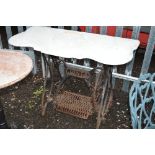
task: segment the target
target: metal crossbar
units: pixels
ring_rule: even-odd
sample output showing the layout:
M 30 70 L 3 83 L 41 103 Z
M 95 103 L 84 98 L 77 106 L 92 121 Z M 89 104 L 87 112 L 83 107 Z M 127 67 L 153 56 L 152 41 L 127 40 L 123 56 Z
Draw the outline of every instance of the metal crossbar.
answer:
M 120 79 L 129 81 L 133 82 L 139 79 L 136 77 L 130 76 L 123 74 L 112 72 L 112 76 L 115 78 L 119 78 Z M 70 68 L 77 70 L 78 69 L 89 72 L 90 71 L 94 68 L 90 67 L 89 67 L 77 64 L 69 63 L 66 62 L 67 67 Z M 97 68 L 96 73 L 98 73 L 102 70 L 98 69 Z

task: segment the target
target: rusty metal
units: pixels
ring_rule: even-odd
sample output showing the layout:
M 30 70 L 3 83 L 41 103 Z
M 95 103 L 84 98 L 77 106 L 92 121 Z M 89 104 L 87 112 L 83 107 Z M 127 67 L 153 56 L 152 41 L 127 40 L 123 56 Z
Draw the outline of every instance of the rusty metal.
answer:
M 68 76 L 72 76 L 80 78 L 84 78 L 85 79 L 89 78 L 90 75 L 89 72 L 87 72 L 83 70 L 71 68 L 66 68 L 66 73 Z
M 45 114 L 46 109 L 48 102 L 49 98 L 48 100 L 48 96 L 46 92 L 47 81 L 48 75 L 48 70 L 50 73 L 50 78 L 52 75 L 52 70 L 50 64 L 50 59 L 49 55 L 47 60 L 47 58 L 43 53 L 42 56 L 43 59 L 42 60 L 43 62 L 41 63 L 44 63 L 45 69 L 45 74 L 43 82 L 43 91 L 41 101 L 41 113 L 43 117 Z M 52 82 L 53 78 L 52 77 L 51 84 L 51 88 L 53 88 L 53 80 Z
M 58 111 L 78 117 L 84 119 L 88 119 L 89 116 L 95 113 L 97 113 L 97 121 L 96 128 L 100 128 L 101 121 L 105 119 L 105 116 L 108 111 L 110 106 L 111 106 L 113 93 L 112 92 L 111 87 L 112 89 L 111 78 L 112 80 L 111 66 L 104 65 L 99 67 L 94 68 L 89 71 L 84 70 L 83 71 L 81 67 L 67 67 L 67 65 L 65 61 L 64 60 L 60 60 L 54 57 L 49 56 L 47 57 L 43 54 L 43 58 L 45 65 L 45 72 L 44 85 L 43 87 L 44 89 L 42 97 L 42 115 L 45 115 L 46 108 L 48 103 L 52 102 L 54 106 Z M 91 96 L 87 96 L 83 95 L 73 92 L 66 91 L 64 88 L 65 88 L 66 80 L 72 76 L 78 78 L 82 78 L 86 83 L 88 87 Z M 61 78 L 60 81 L 54 81 L 54 69 L 60 74 L 60 78 Z M 48 74 L 50 74 L 50 82 L 51 80 L 49 92 L 47 86 Z M 60 73 L 59 66 L 60 64 L 64 66 L 64 71 Z M 63 76 L 61 76 L 62 73 L 63 73 Z M 100 70 L 100 72 L 97 71 Z
M 95 93 L 99 91 L 97 90 L 101 90 L 99 92 L 97 103 L 96 106 L 96 110 L 98 114 L 97 119 L 96 129 L 97 128 L 99 128 L 101 123 L 101 121 L 105 120 L 105 116 L 107 113 L 112 103 L 113 93 L 112 88 L 111 90 L 112 86 L 112 81 L 111 66 L 104 65 L 102 69 L 101 70 L 100 76 L 99 77 L 97 81 L 99 82 L 98 86 L 94 92 Z M 102 90 L 101 88 L 102 86 Z
M 91 114 L 92 116 L 93 111 L 92 98 L 87 96 L 81 95 L 79 94 L 66 91 L 64 91 L 63 94 L 59 94 L 56 98 L 56 109 L 59 111 L 75 116 L 80 118 L 87 119 Z

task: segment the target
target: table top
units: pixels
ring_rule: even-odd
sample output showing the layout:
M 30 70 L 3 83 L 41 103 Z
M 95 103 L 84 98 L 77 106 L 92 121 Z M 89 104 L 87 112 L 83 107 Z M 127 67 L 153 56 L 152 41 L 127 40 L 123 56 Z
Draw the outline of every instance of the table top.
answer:
M 0 50 L 0 89 L 4 88 L 13 84 L 21 80 L 27 76 L 31 71 L 33 66 L 31 58 L 24 54 L 20 52 L 11 51 L 7 50 Z
M 30 27 L 29 29 L 24 32 L 18 34 L 14 36 L 9 39 L 9 44 L 13 45 L 14 46 L 27 47 L 31 47 L 35 50 L 49 55 L 53 55 L 68 58 L 74 58 L 81 59 L 86 58 L 94 60 L 104 64 L 111 65 L 119 65 L 124 64 L 132 60 L 133 56 L 133 51 L 137 49 L 139 45 L 139 40 L 136 40 L 118 37 L 96 34 L 91 33 L 74 31 L 47 27 Z

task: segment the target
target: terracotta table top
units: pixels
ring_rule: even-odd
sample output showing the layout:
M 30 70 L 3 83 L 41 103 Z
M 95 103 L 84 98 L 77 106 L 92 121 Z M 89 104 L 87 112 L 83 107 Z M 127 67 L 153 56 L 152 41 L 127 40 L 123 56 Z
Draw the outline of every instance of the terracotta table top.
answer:
M 13 84 L 21 80 L 27 76 L 31 71 L 33 66 L 31 58 L 24 54 L 20 52 L 18 52 L 7 50 L 0 50 L 0 89 L 4 88 Z

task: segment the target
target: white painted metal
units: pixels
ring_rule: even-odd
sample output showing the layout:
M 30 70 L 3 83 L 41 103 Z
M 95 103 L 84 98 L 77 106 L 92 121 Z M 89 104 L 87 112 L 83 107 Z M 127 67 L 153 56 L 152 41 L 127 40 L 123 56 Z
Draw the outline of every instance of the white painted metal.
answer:
M 112 76 L 115 78 L 117 78 L 129 81 L 134 81 L 139 79 L 136 77 L 126 75 L 118 73 L 112 72 Z M 66 63 L 67 67 L 70 68 L 80 69 L 85 71 L 89 71 L 88 72 L 92 70 L 94 68 L 90 67 L 89 67 L 81 65 L 69 63 Z M 101 70 L 99 69 L 97 69 L 96 71 L 97 75 Z
M 64 57 L 67 58 L 75 58 L 79 59 L 86 58 L 92 59 L 104 64 L 111 65 L 117 65 L 124 64 L 132 60 L 133 56 L 133 52 L 138 46 L 140 42 L 137 40 L 128 39 L 124 38 L 116 37 L 109 36 L 96 34 L 81 32 L 66 30 L 49 28 L 47 27 L 31 27 L 31 28 L 24 32 L 25 33 L 18 34 L 14 36 L 9 39 L 9 43 L 15 46 L 33 47 L 35 50 L 40 51 L 46 54 Z
M 129 76 L 122 74 L 116 73 L 112 73 L 113 77 L 125 80 L 133 82 L 139 79 L 138 77 Z M 146 82 L 150 82 L 151 81 L 145 80 L 142 81 Z M 154 83 L 155 85 L 155 82 L 153 82 Z
M 94 68 L 86 66 L 77 64 L 70 63 L 66 63 L 67 68 L 72 68 L 85 71 L 89 71 L 88 72 L 92 70 Z M 97 68 L 96 73 L 99 73 L 100 71 L 100 69 L 98 69 Z

